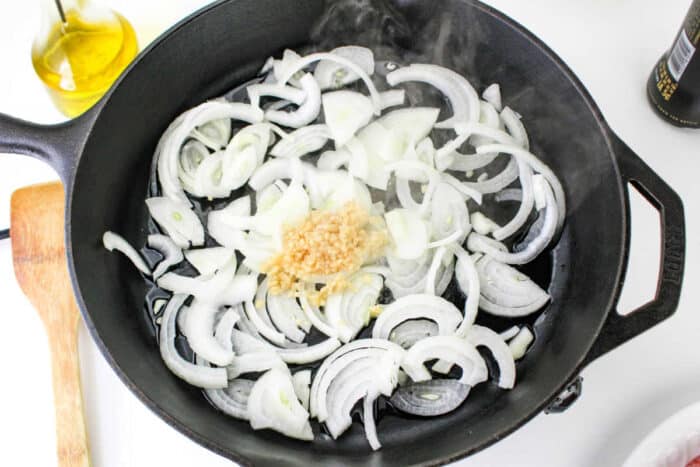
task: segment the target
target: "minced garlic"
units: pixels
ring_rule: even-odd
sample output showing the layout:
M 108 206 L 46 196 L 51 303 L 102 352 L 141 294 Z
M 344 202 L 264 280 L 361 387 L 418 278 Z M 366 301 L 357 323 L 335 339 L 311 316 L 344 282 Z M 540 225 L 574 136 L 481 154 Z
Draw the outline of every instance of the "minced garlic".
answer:
M 349 285 L 348 276 L 359 270 L 362 265 L 382 254 L 387 244 L 387 233 L 381 225 L 381 220 L 371 216 L 355 202 L 349 202 L 336 211 L 313 211 L 301 224 L 286 228 L 283 234 L 282 251 L 264 265 L 262 271 L 268 275 L 270 292 L 274 294 L 287 293 L 299 294 L 303 290 L 314 305 L 322 305 L 330 294 L 343 292 Z M 320 290 L 307 291 L 310 285 L 320 281 L 322 278 L 326 285 Z

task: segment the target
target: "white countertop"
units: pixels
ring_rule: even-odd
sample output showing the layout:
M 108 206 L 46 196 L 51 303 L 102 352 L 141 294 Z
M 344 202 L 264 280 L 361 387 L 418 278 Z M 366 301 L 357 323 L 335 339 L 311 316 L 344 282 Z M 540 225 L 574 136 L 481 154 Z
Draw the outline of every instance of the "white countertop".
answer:
M 612 467 L 620 464 L 645 434 L 678 409 L 700 399 L 700 290 L 693 288 L 700 277 L 697 233 L 700 219 L 696 206 L 700 199 L 700 131 L 680 130 L 663 123 L 651 110 L 645 96 L 645 81 L 656 60 L 670 45 L 691 1 L 667 0 L 662 3 L 649 0 L 487 0 L 533 31 L 562 57 L 587 86 L 614 131 L 677 191 L 684 200 L 687 220 L 687 257 L 683 296 L 677 313 L 669 320 L 590 365 L 584 372 L 583 396 L 563 415 L 540 415 L 510 437 L 456 465 L 465 466 Z M 56 466 L 54 423 L 48 349 L 40 320 L 14 281 L 9 241 L 0 242 L 0 280 L 3 298 L 3 318 L 0 328 L 0 353 L 3 357 L 3 382 L 0 386 L 0 409 L 3 431 L 0 465 Z M 84 394 L 93 464 L 97 467 L 184 466 L 223 466 L 232 464 L 188 440 L 147 410 L 125 387 L 111 371 L 83 327 L 80 338 Z M 4 2 L 0 35 L 0 112 L 39 122 L 53 122 L 62 120 L 32 72 L 29 51 L 36 24 L 36 2 Z M 648 299 L 654 293 L 658 258 L 658 217 L 642 202 L 634 202 L 632 261 L 623 297 L 623 311 Z M 135 22 L 143 43 L 202 0 L 159 1 L 115 0 L 119 10 Z M 54 173 L 40 162 L 13 155 L 0 156 L 0 229 L 9 225 L 9 199 L 14 188 L 55 178 Z M 167 3 L 168 13 L 158 9 Z

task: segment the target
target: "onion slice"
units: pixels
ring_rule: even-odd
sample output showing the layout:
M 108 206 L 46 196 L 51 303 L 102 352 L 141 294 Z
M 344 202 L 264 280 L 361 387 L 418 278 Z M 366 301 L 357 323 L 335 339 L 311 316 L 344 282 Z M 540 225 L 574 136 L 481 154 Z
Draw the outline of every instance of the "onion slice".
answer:
M 341 147 L 347 143 L 355 134 L 359 129 L 367 125 L 371 120 L 373 113 L 372 101 L 367 97 L 360 93 L 346 90 L 342 90 L 323 94 L 322 99 L 325 122 L 328 127 L 337 147 Z
M 154 220 L 177 245 L 182 248 L 203 245 L 204 241 L 204 230 L 201 222 L 197 215 L 193 212 L 188 204 L 165 197 L 154 197 L 146 200 L 146 204 L 151 215 Z
M 149 235 L 147 241 L 147 245 L 161 254 L 163 258 L 158 264 L 153 272 L 153 277 L 156 279 L 166 272 L 170 267 L 183 261 L 184 258 L 182 250 L 174 243 L 170 237 L 163 235 L 156 235 Z
M 457 122 L 472 121 L 478 121 L 480 109 L 480 101 L 478 95 L 470 83 L 461 75 L 446 68 L 430 64 L 412 64 L 406 67 L 401 68 L 388 74 L 386 80 L 392 86 L 411 81 L 419 81 L 432 85 L 442 92 L 448 100 L 453 111 L 453 117 L 437 124 L 437 128 L 453 128 Z
M 451 412 L 460 406 L 469 395 L 471 387 L 456 380 L 444 379 L 434 380 L 408 384 L 399 388 L 392 396 L 390 401 L 395 408 L 402 412 L 421 417 L 432 417 L 442 415 Z
M 484 256 L 477 261 L 476 266 L 482 284 L 480 306 L 483 310 L 491 314 L 513 318 L 528 315 L 542 308 L 550 299 L 549 295 L 529 278 L 509 265 L 500 262 L 488 256 Z
M 292 379 L 293 384 L 295 392 L 304 409 L 308 410 L 309 402 L 310 389 L 311 379 L 311 370 L 301 370 L 293 374 Z
M 448 335 L 453 334 L 462 320 L 462 313 L 450 302 L 441 297 L 427 294 L 418 294 L 402 297 L 385 306 L 383 311 L 377 319 L 372 330 L 372 338 L 377 339 L 387 339 L 392 338 L 392 331 L 402 323 L 411 320 L 426 319 L 436 323 L 439 335 Z
M 373 103 L 376 115 L 379 115 L 381 108 L 381 101 L 380 96 L 368 73 L 355 63 L 353 61 L 333 53 L 315 53 L 302 57 L 298 60 L 282 74 L 279 77 L 280 84 L 284 84 L 292 78 L 298 71 L 311 64 L 320 61 L 329 61 L 340 65 L 357 74 L 367 87 Z
M 258 379 L 253 386 L 250 392 L 247 409 L 251 427 L 256 430 L 263 429 L 271 429 L 293 438 L 304 440 L 312 440 L 314 436 L 308 419 L 309 415 L 297 399 L 289 370 L 271 369 Z
M 510 349 L 503 339 L 496 333 L 490 329 L 482 326 L 475 325 L 470 328 L 466 338 L 469 342 L 475 346 L 484 346 L 490 351 L 499 369 L 499 373 L 498 386 L 504 389 L 513 389 L 515 382 L 516 370 L 513 356 Z
M 428 337 L 414 344 L 406 353 L 401 366 L 415 383 L 432 379 L 430 373 L 422 363 L 428 360 L 441 359 L 458 365 L 462 368 L 463 374 L 459 381 L 472 387 L 488 379 L 488 371 L 484 360 L 474 346 L 462 338 L 442 335 Z
M 326 60 L 321 60 L 316 67 L 314 72 L 314 76 L 318 82 L 321 89 L 335 89 L 352 83 L 360 79 L 359 75 L 338 62 Z M 348 60 L 357 65 L 365 73 L 370 77 L 374 72 L 374 56 L 372 50 L 364 47 L 354 46 L 343 46 L 332 50 L 330 53 Z
M 316 124 L 303 127 L 298 129 L 284 137 L 274 146 L 270 152 L 271 156 L 286 158 L 298 158 L 318 150 L 323 147 L 331 136 L 328 126 L 323 124 Z
M 124 238 L 113 232 L 108 231 L 103 234 L 103 244 L 106 249 L 110 251 L 116 250 L 124 254 L 134 265 L 139 271 L 148 276 L 152 274 L 150 269 L 141 256 Z
M 211 248 L 191 249 L 184 252 L 184 258 L 202 275 L 209 275 L 213 274 L 231 262 L 233 262 L 235 270 L 236 258 L 233 250 L 223 247 L 209 247 Z
M 159 343 L 161 356 L 167 368 L 176 375 L 190 384 L 198 387 L 216 389 L 228 387 L 227 371 L 223 368 L 209 368 L 196 365 L 181 357 L 175 346 L 177 315 L 187 299 L 187 295 L 181 294 L 176 294 L 169 301 L 163 312 L 159 335 Z
M 497 260 L 504 263 L 511 264 L 524 264 L 530 262 L 542 252 L 549 244 L 555 235 L 558 223 L 558 207 L 551 189 L 548 182 L 543 179 L 535 178 L 534 183 L 540 187 L 544 192 L 545 197 L 547 201 L 547 205 L 540 233 L 527 244 L 522 250 L 515 253 L 505 252 L 493 246 L 489 239 L 477 233 L 473 233 L 469 236 L 467 245 L 470 250 L 485 253 Z
M 265 112 L 265 118 L 274 123 L 288 127 L 295 128 L 300 128 L 311 123 L 318 117 L 321 107 L 321 91 L 315 79 L 309 74 L 305 74 L 300 80 L 300 84 L 306 97 L 302 105 L 295 111 L 289 112 L 278 110 L 269 110 Z

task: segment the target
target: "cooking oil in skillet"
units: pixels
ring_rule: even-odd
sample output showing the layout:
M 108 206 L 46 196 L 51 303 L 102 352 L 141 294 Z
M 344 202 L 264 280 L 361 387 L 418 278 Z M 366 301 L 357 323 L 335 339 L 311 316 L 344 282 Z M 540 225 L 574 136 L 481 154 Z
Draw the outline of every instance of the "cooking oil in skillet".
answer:
M 35 71 L 46 86 L 53 101 L 60 111 L 70 117 L 79 115 L 95 103 L 107 90 L 138 52 L 137 40 L 133 28 L 125 18 L 110 10 L 94 6 L 91 2 L 83 0 L 64 1 L 66 9 L 64 14 L 65 22 L 51 9 L 52 5 L 45 5 L 44 20 L 40 33 L 35 39 L 32 50 L 32 60 Z

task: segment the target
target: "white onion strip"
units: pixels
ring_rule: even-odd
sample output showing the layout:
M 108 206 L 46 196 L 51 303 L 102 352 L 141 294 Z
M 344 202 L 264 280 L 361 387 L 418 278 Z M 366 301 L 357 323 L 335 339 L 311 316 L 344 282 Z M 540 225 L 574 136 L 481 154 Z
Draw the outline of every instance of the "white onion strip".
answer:
M 227 371 L 223 368 L 207 368 L 199 366 L 187 361 L 181 357 L 175 346 L 177 315 L 188 296 L 183 294 L 176 294 L 169 301 L 163 312 L 159 335 L 160 352 L 165 365 L 176 375 L 190 384 L 198 387 L 215 389 L 228 387 Z
M 352 61 L 332 53 L 315 53 L 302 57 L 291 66 L 279 77 L 280 84 L 285 84 L 300 70 L 313 63 L 321 60 L 325 60 L 337 63 L 349 69 L 355 73 L 360 77 L 367 87 L 374 105 L 375 115 L 379 115 L 381 111 L 381 98 L 373 82 L 364 70 Z
M 158 264 L 153 272 L 153 277 L 156 279 L 166 272 L 170 267 L 184 261 L 184 256 L 182 250 L 174 243 L 170 237 L 163 235 L 154 234 L 148 236 L 147 243 L 148 247 L 158 251 L 164 257 Z
M 150 269 L 141 256 L 124 238 L 113 232 L 108 231 L 103 234 L 103 245 L 108 251 L 112 251 L 116 250 L 124 254 L 134 265 L 141 272 L 148 276 L 152 274 Z
M 526 222 L 534 206 L 534 194 L 532 176 L 532 171 L 528 164 L 521 159 L 517 159 L 518 167 L 520 175 L 520 181 L 522 192 L 522 198 L 520 206 L 517 213 L 507 224 L 493 232 L 493 237 L 497 240 L 502 240 L 511 236 L 517 232 Z

